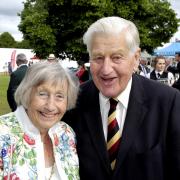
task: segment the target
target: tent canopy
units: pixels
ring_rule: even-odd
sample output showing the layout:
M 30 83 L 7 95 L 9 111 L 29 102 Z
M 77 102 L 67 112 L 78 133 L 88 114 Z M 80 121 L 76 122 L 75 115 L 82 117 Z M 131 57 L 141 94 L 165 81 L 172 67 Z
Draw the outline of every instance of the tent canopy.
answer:
M 171 43 L 169 46 L 168 46 L 164 48 L 158 50 L 157 48 L 154 52 L 154 55 L 171 56 L 175 56 L 175 53 L 179 51 L 180 51 L 180 41 L 176 42 Z
M 142 51 L 141 54 L 141 58 L 145 60 L 148 59 L 152 58 L 152 56 L 148 53 L 146 52 L 148 51 Z

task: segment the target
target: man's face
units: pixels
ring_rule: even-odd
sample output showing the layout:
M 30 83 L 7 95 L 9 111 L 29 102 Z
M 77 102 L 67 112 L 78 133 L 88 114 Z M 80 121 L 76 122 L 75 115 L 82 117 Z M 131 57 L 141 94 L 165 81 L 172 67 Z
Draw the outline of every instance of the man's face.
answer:
M 147 63 L 147 61 L 143 59 L 141 59 L 140 62 L 142 65 L 146 65 Z
M 118 35 L 116 34 L 99 34 L 95 35 L 92 41 L 92 43 L 90 55 L 90 68 L 94 82 L 97 87 L 102 94 L 107 97 L 117 97 L 126 87 L 133 73 L 134 69 L 136 69 L 139 63 L 140 52 L 140 48 L 134 53 L 130 53 L 128 49 L 125 41 L 125 37 L 124 33 L 122 33 Z

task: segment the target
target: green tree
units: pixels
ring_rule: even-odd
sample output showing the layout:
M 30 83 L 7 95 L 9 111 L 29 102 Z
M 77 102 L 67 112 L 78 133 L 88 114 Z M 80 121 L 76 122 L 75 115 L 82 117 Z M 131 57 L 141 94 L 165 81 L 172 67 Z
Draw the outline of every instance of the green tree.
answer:
M 143 50 L 147 50 L 150 54 L 156 47 L 164 45 L 163 44 L 163 43 L 167 43 L 173 35 L 178 29 L 178 24 L 179 20 L 176 16 L 175 12 L 170 7 L 170 3 L 166 0 L 140 0 L 136 1 L 132 0 L 124 1 L 112 0 L 114 4 L 115 8 L 114 14 L 130 20 L 134 22 L 138 28 L 140 36 L 141 42 L 141 49 Z
M 3 48 L 13 48 L 16 44 L 16 42 L 12 36 L 9 32 L 5 32 L 1 34 L 0 37 L 0 47 Z
M 18 40 L 16 43 L 16 48 L 27 49 L 32 49 L 32 48 L 28 40 L 23 40 L 19 42 Z
M 153 49 L 169 41 L 169 40 L 178 29 L 178 20 L 174 11 L 170 8 L 170 4 L 165 0 L 120 0 L 69 0 L 27 0 L 24 4 L 24 9 L 20 15 L 21 17 L 21 22 L 19 26 L 20 31 L 22 31 L 24 38 L 28 40 L 39 57 L 45 57 L 50 53 L 54 53 L 58 56 L 62 56 L 65 54 L 72 58 L 79 60 L 83 57 L 86 57 L 86 49 L 82 42 L 82 37 L 88 26 L 96 20 L 105 16 L 119 16 L 133 21 L 138 27 L 140 34 L 142 50 L 146 49 L 148 52 L 152 52 Z
M 15 40 L 11 34 L 7 32 L 5 32 L 1 34 L 0 37 L 0 47 L 5 48 L 21 48 L 28 49 L 32 48 L 30 45 L 29 41 L 28 40 L 16 41 Z

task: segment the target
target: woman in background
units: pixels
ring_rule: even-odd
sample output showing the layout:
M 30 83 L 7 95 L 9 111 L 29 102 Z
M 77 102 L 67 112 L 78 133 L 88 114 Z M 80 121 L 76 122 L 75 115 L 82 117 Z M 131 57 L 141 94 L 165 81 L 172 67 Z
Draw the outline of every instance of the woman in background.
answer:
M 170 86 L 172 86 L 172 85 L 174 82 L 174 77 L 172 73 L 167 71 L 166 70 L 166 61 L 165 57 L 161 56 L 157 56 L 154 60 L 154 69 L 150 74 L 150 79 L 156 80 L 164 83 Z

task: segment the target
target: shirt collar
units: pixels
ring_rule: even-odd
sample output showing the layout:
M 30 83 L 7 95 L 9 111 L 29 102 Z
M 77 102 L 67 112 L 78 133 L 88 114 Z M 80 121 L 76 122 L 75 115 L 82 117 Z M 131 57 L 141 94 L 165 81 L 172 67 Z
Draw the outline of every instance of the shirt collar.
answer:
M 18 68 L 22 66 L 29 66 L 26 64 L 22 64 L 18 66 Z
M 32 137 L 35 137 L 33 138 L 38 137 L 36 136 L 40 134 L 38 129 L 33 125 L 26 112 L 23 106 L 18 106 L 15 112 L 15 114 L 21 126 L 25 132 L 26 133 Z
M 120 93 L 117 98 L 119 102 L 121 102 L 125 109 L 126 108 L 127 110 L 129 100 L 130 90 L 131 92 L 132 80 L 132 76 L 128 83 L 126 87 L 123 92 Z M 100 101 L 103 103 L 101 104 L 106 104 L 108 102 L 109 98 L 105 97 L 101 92 L 99 93 Z
M 157 75 L 159 72 L 160 76 L 163 72 L 164 71 L 158 71 L 160 72 L 156 71 L 155 72 Z

